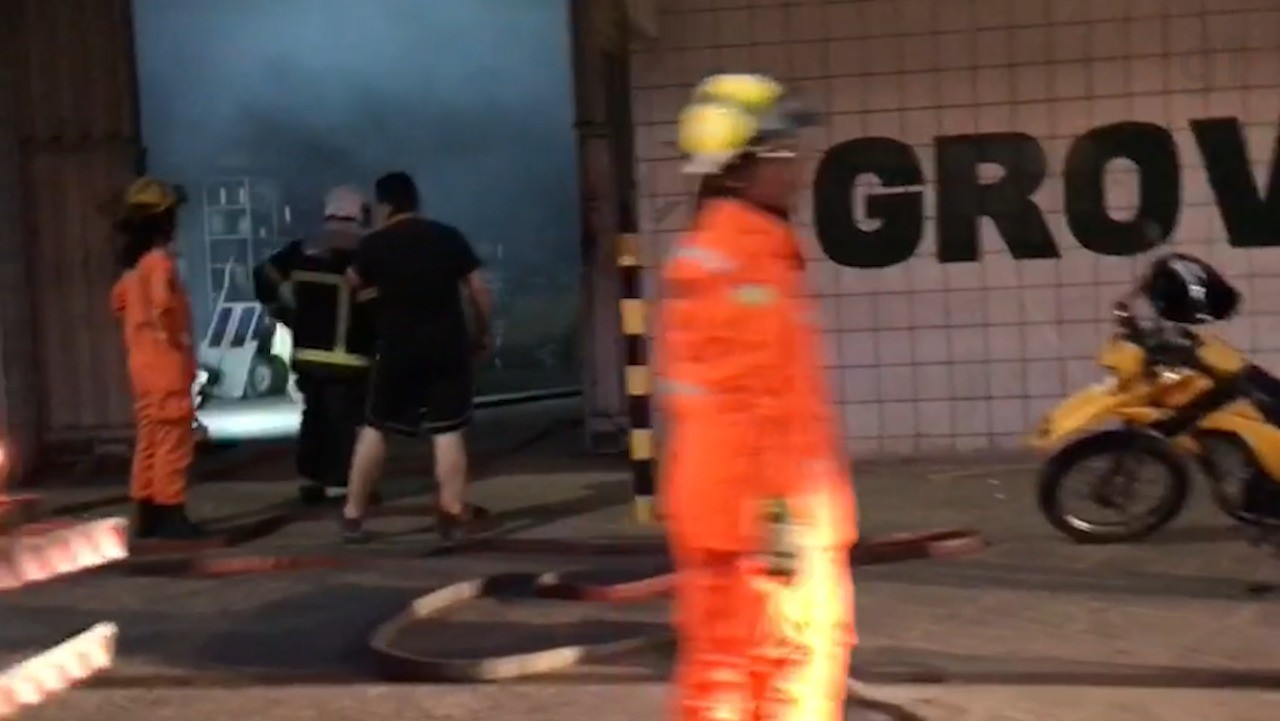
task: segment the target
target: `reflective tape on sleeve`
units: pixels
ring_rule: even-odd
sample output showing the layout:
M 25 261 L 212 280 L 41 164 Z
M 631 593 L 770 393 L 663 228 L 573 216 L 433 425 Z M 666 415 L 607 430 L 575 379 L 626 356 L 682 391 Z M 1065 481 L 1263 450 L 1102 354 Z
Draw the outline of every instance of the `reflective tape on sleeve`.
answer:
M 775 287 L 763 284 L 749 283 L 734 286 L 731 291 L 734 300 L 741 304 L 755 306 L 764 306 L 772 304 L 777 301 L 780 295 Z
M 738 263 L 727 255 L 718 251 L 706 248 L 694 246 L 678 246 L 668 256 L 669 260 L 680 260 L 691 264 L 713 273 L 724 273 L 731 272 L 738 267 Z

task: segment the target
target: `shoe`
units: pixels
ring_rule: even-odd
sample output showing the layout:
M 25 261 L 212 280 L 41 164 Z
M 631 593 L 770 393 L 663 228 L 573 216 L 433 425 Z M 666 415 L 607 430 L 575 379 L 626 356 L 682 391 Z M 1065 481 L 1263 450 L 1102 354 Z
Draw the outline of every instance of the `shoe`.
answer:
M 147 500 L 136 500 L 133 505 L 132 517 L 130 523 L 130 529 L 134 538 L 139 539 L 146 539 L 154 536 L 156 528 L 156 508 L 154 502 Z
M 441 509 L 437 509 L 437 532 L 444 541 L 451 542 L 463 536 L 487 530 L 491 525 L 491 512 L 482 506 L 467 504 L 461 513 L 450 513 Z
M 187 516 L 184 504 L 165 505 L 153 504 L 153 512 L 155 519 L 153 531 L 150 537 L 167 540 L 196 540 L 204 538 L 208 535 L 206 531 Z
M 365 543 L 369 540 L 367 532 L 363 528 L 363 518 L 348 518 L 343 516 L 341 520 L 341 531 L 343 543 L 353 545 Z
M 300 485 L 298 491 L 300 501 L 307 505 L 319 505 L 328 500 L 326 492 L 326 486 L 312 481 L 308 481 Z

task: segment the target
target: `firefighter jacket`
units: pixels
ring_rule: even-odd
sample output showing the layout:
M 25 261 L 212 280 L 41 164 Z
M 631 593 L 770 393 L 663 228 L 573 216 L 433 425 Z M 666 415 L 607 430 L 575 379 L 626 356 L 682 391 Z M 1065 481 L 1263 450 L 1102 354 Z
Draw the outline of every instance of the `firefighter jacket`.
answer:
M 346 249 L 330 248 L 312 252 L 303 251 L 300 243 L 294 243 L 269 257 L 255 269 L 255 290 L 259 301 L 272 310 L 273 316 L 290 327 L 293 334 L 293 370 L 299 374 L 346 376 L 364 373 L 371 365 L 376 340 L 373 307 L 377 294 L 376 289 L 355 289 L 346 281 L 345 272 L 354 259 L 354 252 Z
M 851 545 L 857 537 L 855 500 L 836 413 L 828 391 L 814 310 L 803 288 L 804 274 L 799 242 L 784 219 L 735 198 L 709 201 L 699 213 L 694 229 L 677 242 L 663 269 L 663 293 L 657 337 L 660 399 L 671 426 L 661 463 L 660 502 L 674 540 L 686 546 L 739 552 L 759 545 L 767 531 L 764 513 L 772 500 L 783 500 L 824 529 L 825 545 Z

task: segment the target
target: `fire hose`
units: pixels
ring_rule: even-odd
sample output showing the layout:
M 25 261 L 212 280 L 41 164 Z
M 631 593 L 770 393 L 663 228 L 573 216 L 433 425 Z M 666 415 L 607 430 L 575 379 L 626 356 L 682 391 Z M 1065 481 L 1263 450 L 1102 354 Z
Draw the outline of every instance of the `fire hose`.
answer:
M 593 660 L 671 643 L 671 632 L 664 627 L 602 641 L 563 644 L 543 649 L 482 657 L 450 658 L 410 653 L 396 643 L 411 626 L 434 620 L 465 603 L 487 598 L 519 598 L 615 604 L 659 599 L 672 593 L 675 575 L 664 568 L 660 572 L 619 583 L 604 583 L 570 573 L 552 572 L 496 575 L 449 584 L 415 599 L 394 617 L 378 625 L 367 641 L 377 675 L 388 681 L 489 682 L 553 673 Z M 282 503 L 250 515 L 225 518 L 208 540 L 176 542 L 134 541 L 127 556 L 83 564 L 83 569 L 104 565 L 103 572 L 117 570 L 132 575 L 212 579 L 255 574 L 324 569 L 369 568 L 394 563 L 383 559 L 321 553 L 249 553 L 240 547 L 267 537 L 295 523 L 330 518 L 332 511 Z M 480 535 L 427 552 L 427 557 L 471 553 L 491 553 L 665 560 L 665 543 L 657 538 L 627 538 L 596 540 L 553 538 L 526 538 Z M 864 540 L 851 550 L 850 564 L 862 566 L 917 560 L 954 558 L 982 552 L 986 544 L 980 534 L 971 530 L 946 530 L 923 533 L 905 533 Z M 84 511 L 89 504 L 51 509 L 52 521 L 30 526 L 36 533 L 55 534 L 75 522 L 58 522 L 70 510 Z M 430 509 L 417 505 L 370 509 L 372 516 L 425 518 Z

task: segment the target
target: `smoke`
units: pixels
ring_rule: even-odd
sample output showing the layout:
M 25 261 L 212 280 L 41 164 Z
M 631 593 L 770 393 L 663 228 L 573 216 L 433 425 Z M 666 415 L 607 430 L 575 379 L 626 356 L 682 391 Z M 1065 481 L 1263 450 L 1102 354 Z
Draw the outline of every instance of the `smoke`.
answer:
M 298 231 L 318 224 L 323 194 L 328 187 L 351 182 L 370 191 L 374 177 L 391 170 L 406 170 L 418 178 L 427 212 L 464 229 L 484 256 L 501 243 L 507 274 L 576 281 L 579 227 L 570 42 L 567 2 L 542 0 L 204 0 L 197 2 L 134 0 L 144 140 L 152 173 L 186 184 L 197 198 L 204 184 L 218 177 L 246 175 L 280 182 Z M 183 235 L 193 292 L 209 271 L 196 268 L 205 256 L 200 218 L 184 218 Z

